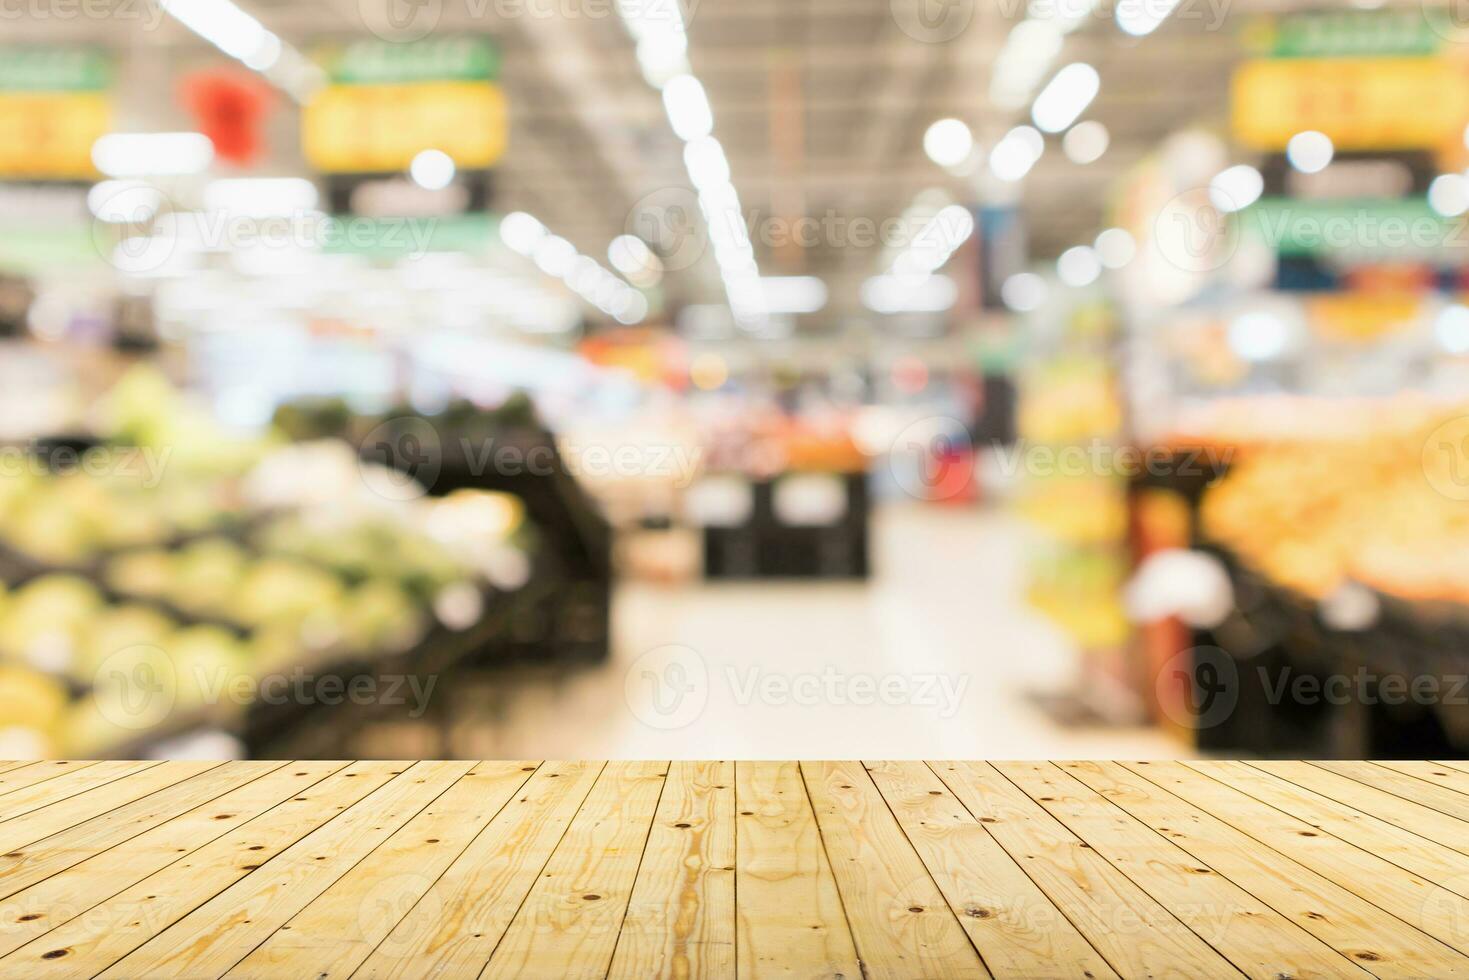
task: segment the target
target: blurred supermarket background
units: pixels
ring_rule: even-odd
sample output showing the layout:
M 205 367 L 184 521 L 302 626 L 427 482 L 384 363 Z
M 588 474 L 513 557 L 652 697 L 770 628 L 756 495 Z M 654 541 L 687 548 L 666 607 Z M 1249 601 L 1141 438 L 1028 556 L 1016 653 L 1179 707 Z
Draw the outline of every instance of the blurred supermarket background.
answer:
M 0 757 L 835 757 L 1462 756 L 1469 752 L 1469 131 L 1469 27 L 1454 4 L 1269 0 L 21 0 L 0 17 Z

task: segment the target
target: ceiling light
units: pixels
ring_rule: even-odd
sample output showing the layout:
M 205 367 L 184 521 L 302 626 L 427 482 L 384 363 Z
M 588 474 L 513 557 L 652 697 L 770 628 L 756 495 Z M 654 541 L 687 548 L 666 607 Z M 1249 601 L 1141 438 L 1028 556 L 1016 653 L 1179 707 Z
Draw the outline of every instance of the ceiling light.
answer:
M 552 235 L 543 239 L 536 245 L 533 258 L 537 266 L 548 275 L 562 279 L 570 272 L 578 254 L 574 246 L 567 240 L 559 236 Z
M 1250 312 L 1237 317 L 1228 325 L 1227 340 L 1232 350 L 1242 358 L 1252 361 L 1268 361 L 1279 357 L 1286 351 L 1289 340 L 1289 327 L 1277 314 L 1263 312 Z
M 868 278 L 861 287 L 861 298 L 864 305 L 872 311 L 885 314 L 910 313 L 939 313 L 951 309 L 957 301 L 958 291 L 956 283 L 950 277 L 937 275 L 929 276 L 916 284 L 905 277 L 883 275 Z
M 1144 36 L 1155 30 L 1172 12 L 1180 0 L 1118 0 L 1115 15 L 1119 27 L 1127 34 L 1138 37 Z
M 623 235 L 613 239 L 608 248 L 608 258 L 615 269 L 626 274 L 631 275 L 644 269 L 656 258 L 645 242 L 635 236 Z
M 1102 270 L 1102 265 L 1096 253 L 1088 246 L 1075 246 L 1062 253 L 1056 264 L 1058 277 L 1067 285 L 1078 288 L 1088 286 L 1097 280 Z
M 1436 213 L 1444 217 L 1456 217 L 1469 211 L 1469 179 L 1460 173 L 1441 174 L 1431 182 L 1427 195 L 1428 204 Z
M 88 191 L 87 202 L 90 211 L 98 220 L 108 223 L 141 225 L 151 220 L 157 212 L 162 202 L 162 194 L 158 189 L 142 181 L 130 180 L 106 180 L 95 185 Z
M 1044 146 L 1043 139 L 1038 131 L 1028 126 L 1021 126 L 1013 129 L 994 146 L 989 157 L 990 169 L 999 180 L 1010 182 L 1019 181 L 1028 173 L 1040 156 Z
M 778 314 L 814 314 L 824 308 L 828 300 L 828 288 L 821 279 L 809 276 L 794 276 L 790 277 L 764 277 L 759 280 L 767 312 Z
M 190 132 L 107 134 L 94 142 L 91 157 L 98 170 L 111 177 L 171 176 L 196 174 L 205 171 L 213 161 L 215 147 L 206 135 Z
M 1286 151 L 1288 160 L 1295 169 L 1303 173 L 1312 174 L 1319 172 L 1329 165 L 1334 155 L 1334 144 L 1327 135 L 1318 131 L 1305 131 L 1296 134 L 1289 140 Z
M 1437 341 L 1444 350 L 1456 355 L 1469 354 L 1469 308 L 1459 304 L 1446 306 L 1439 314 L 1435 323 L 1435 336 Z
M 314 211 L 319 203 L 319 194 L 316 187 L 311 181 L 301 178 L 240 178 L 211 181 L 204 189 L 205 210 L 249 217 L 266 217 L 290 215 Z
M 1120 269 L 1132 261 L 1136 254 L 1136 242 L 1129 232 L 1121 228 L 1110 228 L 1099 234 L 1094 244 L 1094 249 L 1102 265 L 1109 269 Z
M 722 146 L 718 140 L 710 135 L 688 142 L 684 149 L 684 159 L 686 168 L 692 183 L 696 189 L 701 189 L 729 184 L 731 175 L 730 166 Z
M 456 174 L 456 167 L 452 158 L 441 150 L 428 149 L 420 152 L 413 159 L 410 165 L 409 174 L 413 181 L 421 187 L 428 190 L 441 190 L 449 186 Z
M 956 167 L 968 159 L 974 148 L 974 141 L 970 128 L 961 120 L 949 118 L 940 120 L 932 124 L 925 133 L 923 144 L 926 153 L 933 162 L 944 167 Z
M 1084 165 L 1096 162 L 1108 149 L 1110 139 L 1108 131 L 1102 123 L 1095 121 L 1085 121 L 1076 124 L 1063 136 L 1062 145 L 1064 153 L 1073 163 Z
M 1046 132 L 1060 132 L 1070 126 L 1093 101 L 1100 89 L 1100 77 L 1093 67 L 1085 63 L 1077 62 L 1062 68 L 1036 98 L 1032 108 L 1032 117 L 1037 127 Z
M 671 125 L 675 133 L 686 142 L 710 135 L 713 129 L 712 111 L 702 84 L 693 75 L 683 74 L 669 80 L 665 85 L 662 92 L 665 108 Z
M 513 212 L 504 216 L 500 223 L 499 234 L 503 243 L 513 251 L 525 256 L 533 255 L 538 244 L 548 235 L 548 231 L 540 221 L 525 212 Z
M 1001 286 L 1001 298 L 1008 308 L 1017 312 L 1031 312 L 1040 307 L 1045 301 L 1048 290 L 1045 280 L 1035 273 L 1026 272 L 1015 274 L 1007 278 Z
M 1221 212 L 1228 213 L 1240 210 L 1254 203 L 1263 194 L 1264 184 L 1263 177 L 1257 169 L 1244 163 L 1226 169 L 1218 174 L 1211 180 L 1208 192 L 1211 203 Z

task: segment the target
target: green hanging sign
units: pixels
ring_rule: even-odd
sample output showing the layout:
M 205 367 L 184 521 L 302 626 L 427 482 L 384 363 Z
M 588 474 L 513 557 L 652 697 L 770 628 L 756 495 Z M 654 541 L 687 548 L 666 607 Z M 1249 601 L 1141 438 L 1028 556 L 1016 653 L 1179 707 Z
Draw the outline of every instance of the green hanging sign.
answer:
M 455 37 L 426 39 L 409 43 L 391 43 L 379 40 L 359 41 L 320 49 L 317 58 L 335 84 L 399 84 L 430 81 L 495 81 L 499 76 L 501 60 L 499 51 L 493 42 L 484 37 Z

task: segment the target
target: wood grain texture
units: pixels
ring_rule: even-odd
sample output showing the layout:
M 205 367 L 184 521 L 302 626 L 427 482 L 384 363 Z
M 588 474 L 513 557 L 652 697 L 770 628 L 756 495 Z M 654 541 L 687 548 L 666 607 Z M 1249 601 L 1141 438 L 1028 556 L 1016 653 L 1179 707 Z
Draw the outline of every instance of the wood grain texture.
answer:
M 797 762 L 740 762 L 736 764 L 737 924 L 737 970 L 740 978 L 817 977 L 855 979 L 861 976 L 856 952 L 836 885 Z
M 0 763 L 0 980 L 88 977 L 288 978 L 553 977 L 596 978 L 1171 977 L 1469 977 L 1469 762 L 1023 763 L 945 762 L 508 762 Z
M 481 974 L 483 978 L 506 977 L 604 977 L 607 973 L 669 767 L 668 762 L 608 763 Z
M 733 762 L 675 762 L 671 766 L 618 941 L 610 976 L 635 980 L 652 976 L 721 978 L 735 973 L 735 775 Z
M 1225 877 L 1369 971 L 1381 977 L 1469 977 L 1469 958 L 1282 854 L 1269 849 L 1222 820 L 1115 763 L 1060 763 L 1064 771 Z

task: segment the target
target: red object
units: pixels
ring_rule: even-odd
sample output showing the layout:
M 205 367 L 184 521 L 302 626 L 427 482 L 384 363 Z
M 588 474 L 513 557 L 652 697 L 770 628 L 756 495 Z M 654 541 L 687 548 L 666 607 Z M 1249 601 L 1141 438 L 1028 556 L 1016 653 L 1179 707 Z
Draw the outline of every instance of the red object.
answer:
M 213 142 L 217 157 L 238 165 L 248 165 L 257 159 L 265 149 L 261 126 L 275 99 L 273 91 L 254 75 L 228 70 L 213 70 L 193 73 L 181 80 L 180 99 L 195 118 L 199 130 Z

